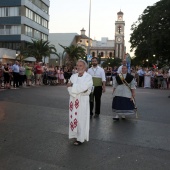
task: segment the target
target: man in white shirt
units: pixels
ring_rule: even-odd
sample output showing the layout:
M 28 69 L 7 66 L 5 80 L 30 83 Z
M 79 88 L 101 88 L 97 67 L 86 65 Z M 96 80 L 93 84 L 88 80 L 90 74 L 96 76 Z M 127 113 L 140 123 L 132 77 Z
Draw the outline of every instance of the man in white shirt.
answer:
M 90 96 L 90 117 L 91 119 L 93 115 L 93 111 L 94 103 L 95 103 L 95 113 L 94 118 L 100 117 L 99 116 L 100 112 L 101 100 L 102 92 L 105 92 L 105 85 L 106 79 L 104 69 L 98 66 L 98 62 L 96 57 L 93 57 L 91 61 L 92 63 L 92 67 L 88 69 L 88 73 L 92 76 L 93 80 L 93 83 L 94 89 Z M 95 101 L 94 100 L 95 98 Z
M 122 64 L 123 65 L 119 66 L 117 73 L 119 74 L 122 73 L 122 66 L 127 66 L 127 63 L 125 59 L 123 61 L 122 59 Z
M 14 78 L 13 83 L 13 87 L 16 88 L 17 87 L 18 89 L 19 85 L 19 62 L 17 61 L 14 62 L 16 63 L 12 66 L 13 76 L 13 80 Z

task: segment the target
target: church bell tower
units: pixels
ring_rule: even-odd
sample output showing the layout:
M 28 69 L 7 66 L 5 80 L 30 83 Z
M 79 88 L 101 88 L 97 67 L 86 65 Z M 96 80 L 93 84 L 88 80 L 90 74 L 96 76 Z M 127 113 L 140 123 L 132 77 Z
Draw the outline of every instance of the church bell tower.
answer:
M 121 9 L 117 14 L 117 21 L 115 21 L 115 57 L 122 59 L 124 58 L 125 53 L 125 49 L 124 36 L 124 32 L 125 22 L 123 20 L 123 12 L 121 12 Z

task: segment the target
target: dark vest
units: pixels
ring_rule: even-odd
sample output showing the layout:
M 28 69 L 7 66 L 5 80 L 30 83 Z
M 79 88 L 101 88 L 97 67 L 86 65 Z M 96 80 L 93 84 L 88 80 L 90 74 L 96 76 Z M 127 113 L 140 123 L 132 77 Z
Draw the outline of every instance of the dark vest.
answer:
M 134 77 L 130 74 L 128 72 L 125 79 L 128 84 L 132 81 Z M 123 84 L 123 83 L 120 77 L 119 78 L 119 73 L 116 77 L 116 80 L 119 85 Z

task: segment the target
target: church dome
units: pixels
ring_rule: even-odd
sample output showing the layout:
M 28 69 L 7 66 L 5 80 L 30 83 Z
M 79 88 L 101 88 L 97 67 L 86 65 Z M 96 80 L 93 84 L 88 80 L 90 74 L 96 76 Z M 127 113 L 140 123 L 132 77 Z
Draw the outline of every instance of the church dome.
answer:
M 123 15 L 123 12 L 121 10 L 116 14 L 120 15 Z

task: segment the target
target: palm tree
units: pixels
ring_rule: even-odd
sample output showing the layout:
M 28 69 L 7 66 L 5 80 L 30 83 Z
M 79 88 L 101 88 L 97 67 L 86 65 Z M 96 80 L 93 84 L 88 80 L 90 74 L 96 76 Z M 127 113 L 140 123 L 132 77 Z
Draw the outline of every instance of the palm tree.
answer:
M 66 60 L 65 58 L 66 62 L 66 65 L 69 67 L 73 68 L 76 63 L 78 59 L 84 59 L 85 55 L 86 57 L 86 52 L 84 51 L 86 51 L 83 47 L 79 46 L 71 45 L 69 47 L 61 45 L 62 44 L 58 44 L 64 49 L 63 54 L 65 51 L 66 55 Z
M 42 40 L 32 40 L 32 43 L 29 43 L 28 47 L 27 45 L 27 51 L 30 56 L 34 56 L 35 57 L 37 61 L 42 61 L 43 56 L 45 61 L 45 57 L 48 57 L 46 56 L 50 57 L 50 54 L 54 54 L 58 56 L 59 57 L 59 55 L 57 53 L 57 51 L 54 45 L 50 44 L 50 42 L 49 41 L 45 41 L 41 39 Z
M 24 59 L 28 57 L 29 57 L 29 55 L 26 48 L 25 48 L 21 46 L 19 49 L 20 52 L 19 53 L 16 57 L 16 59 L 20 61 L 21 62 L 23 62 Z

